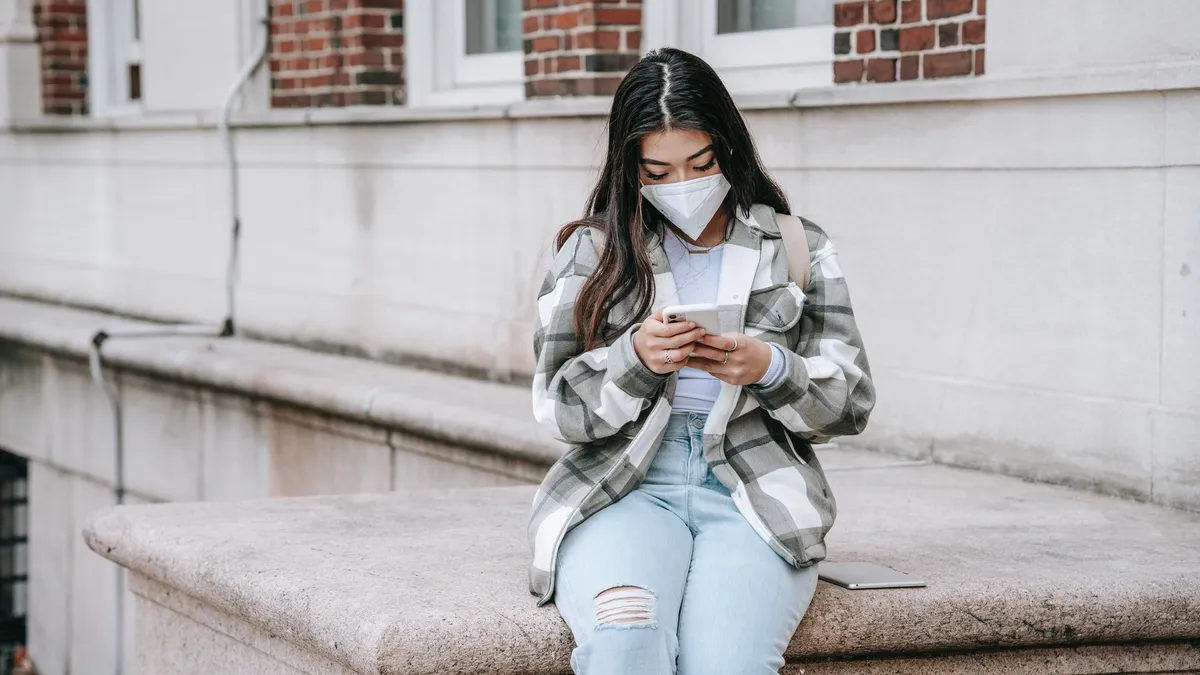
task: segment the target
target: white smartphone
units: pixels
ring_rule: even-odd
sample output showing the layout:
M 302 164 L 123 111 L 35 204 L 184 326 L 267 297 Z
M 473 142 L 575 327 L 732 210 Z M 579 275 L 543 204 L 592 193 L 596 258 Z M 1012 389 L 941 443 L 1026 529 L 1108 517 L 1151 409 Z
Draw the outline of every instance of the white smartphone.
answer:
M 699 327 L 704 328 L 708 334 L 721 334 L 718 309 L 718 305 L 711 303 L 704 304 L 680 305 L 666 307 L 663 311 L 663 323 L 671 323 L 691 321 Z

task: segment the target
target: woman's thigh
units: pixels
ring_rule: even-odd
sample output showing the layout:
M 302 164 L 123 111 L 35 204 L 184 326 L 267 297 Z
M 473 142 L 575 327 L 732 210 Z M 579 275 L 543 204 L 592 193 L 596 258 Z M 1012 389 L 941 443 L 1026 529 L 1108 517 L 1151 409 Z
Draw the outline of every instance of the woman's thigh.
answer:
M 693 559 L 680 611 L 678 675 L 696 675 L 738 673 L 742 675 L 764 675 L 777 672 L 784 664 L 783 654 L 806 611 L 815 591 L 817 580 L 817 566 L 800 569 L 793 568 L 768 546 L 736 509 L 728 495 L 714 491 L 704 491 L 693 500 L 693 513 L 698 529 L 693 545 Z
M 661 501 L 639 490 L 635 491 L 592 516 L 567 534 L 560 549 L 556 575 L 555 603 L 574 634 L 577 644 L 582 645 L 603 624 L 664 629 L 674 636 L 692 553 L 692 537 L 688 526 Z M 619 606 L 605 606 L 603 595 L 611 589 L 629 589 L 637 597 L 637 591 L 649 591 L 626 612 Z M 633 621 L 639 618 L 650 621 Z

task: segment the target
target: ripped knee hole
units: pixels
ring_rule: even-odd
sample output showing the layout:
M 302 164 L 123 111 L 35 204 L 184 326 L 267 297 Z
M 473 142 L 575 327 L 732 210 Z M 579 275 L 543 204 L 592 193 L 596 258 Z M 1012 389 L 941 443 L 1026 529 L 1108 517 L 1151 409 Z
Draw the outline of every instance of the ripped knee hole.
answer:
M 635 586 L 620 586 L 604 590 L 595 597 L 597 627 L 609 626 L 652 627 L 656 622 L 657 597 L 653 592 L 647 589 Z

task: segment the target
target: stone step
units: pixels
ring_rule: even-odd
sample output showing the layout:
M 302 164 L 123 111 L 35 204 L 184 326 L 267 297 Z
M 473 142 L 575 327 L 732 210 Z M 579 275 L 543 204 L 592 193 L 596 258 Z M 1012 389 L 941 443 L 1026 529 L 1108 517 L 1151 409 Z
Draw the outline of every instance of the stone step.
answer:
M 120 507 L 97 516 L 84 533 L 92 549 L 132 571 L 137 603 L 140 671 L 181 675 L 244 672 L 215 664 L 207 654 L 242 655 L 259 673 L 568 674 L 571 636 L 552 605 L 538 608 L 526 589 L 524 521 L 534 489 L 517 487 L 255 501 Z M 945 466 L 887 467 L 879 456 L 846 450 L 860 466 L 880 466 L 830 475 L 839 503 L 839 520 L 829 539 L 830 560 L 869 560 L 910 572 L 930 582 L 927 588 L 851 592 L 823 582 L 788 650 L 788 673 L 1200 672 L 1200 515 Z

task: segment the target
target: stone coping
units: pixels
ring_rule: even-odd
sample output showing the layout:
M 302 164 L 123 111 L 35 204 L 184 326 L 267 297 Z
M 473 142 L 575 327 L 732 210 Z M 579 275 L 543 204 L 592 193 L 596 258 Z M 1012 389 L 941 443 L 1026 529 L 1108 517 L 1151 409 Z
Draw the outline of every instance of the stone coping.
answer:
M 526 588 L 524 522 L 534 488 L 516 487 L 254 501 L 118 507 L 96 516 L 83 533 L 90 548 L 138 574 L 360 673 L 486 673 L 567 674 L 571 636 L 552 605 L 538 608 Z M 831 560 L 871 560 L 913 573 L 929 581 L 929 588 L 851 592 L 822 582 L 810 610 L 788 651 L 789 661 L 986 650 L 1179 642 L 1200 646 L 1200 515 L 1015 479 L 940 466 L 887 468 L 884 457 L 840 449 L 864 469 L 830 475 L 840 508 L 839 521 L 829 539 Z
M 562 455 L 566 447 L 533 422 L 528 388 L 454 376 L 358 358 L 323 353 L 292 346 L 238 338 L 154 337 L 133 339 L 110 339 L 103 348 L 105 365 L 155 377 L 270 400 L 373 425 L 399 429 L 426 438 L 548 465 Z M 163 325 L 95 312 L 0 296 L 0 339 L 78 358 L 88 358 L 92 338 L 99 329 L 114 332 L 159 329 Z
M 734 95 L 739 108 L 747 111 L 795 108 L 799 109 L 873 105 L 911 104 L 1100 95 L 1200 88 L 1200 61 L 1181 61 L 1137 64 L 1080 71 L 1020 72 L 1002 75 L 862 85 L 836 85 Z M 603 117 L 609 113 L 611 97 L 590 97 L 524 100 L 506 104 L 419 107 L 391 106 L 265 110 L 235 112 L 231 123 L 238 128 L 372 124 L 433 123 L 474 120 Z M 6 128 L 17 133 L 43 133 L 137 131 L 156 131 L 176 129 L 209 129 L 217 127 L 218 111 L 151 114 L 119 117 L 45 117 L 10 121 Z

